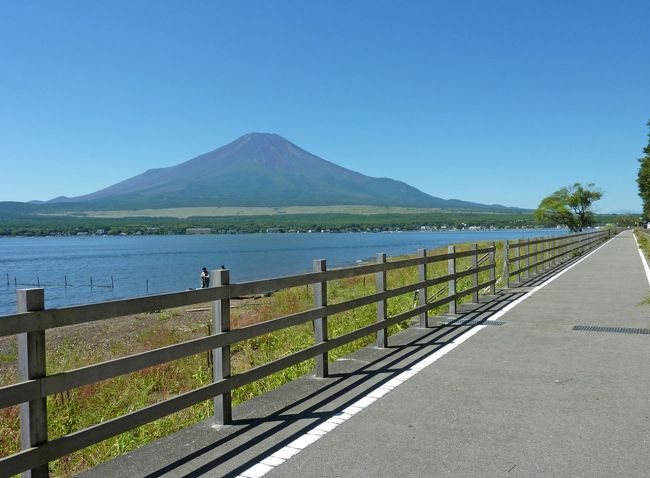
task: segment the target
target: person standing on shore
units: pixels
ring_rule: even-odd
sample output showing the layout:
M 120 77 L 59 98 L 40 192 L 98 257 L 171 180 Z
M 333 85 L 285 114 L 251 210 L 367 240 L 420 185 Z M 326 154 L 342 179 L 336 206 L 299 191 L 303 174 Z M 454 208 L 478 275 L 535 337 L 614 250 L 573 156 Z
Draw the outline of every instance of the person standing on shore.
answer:
M 206 267 L 203 267 L 200 275 L 201 281 L 201 288 L 205 288 L 209 287 L 210 277 L 209 273 Z

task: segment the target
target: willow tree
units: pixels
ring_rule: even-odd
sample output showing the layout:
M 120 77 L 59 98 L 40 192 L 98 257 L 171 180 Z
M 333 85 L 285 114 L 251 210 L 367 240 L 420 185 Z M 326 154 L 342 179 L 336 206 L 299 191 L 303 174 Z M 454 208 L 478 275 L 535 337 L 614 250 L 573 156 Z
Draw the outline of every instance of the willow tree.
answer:
M 573 185 L 562 188 L 543 199 L 535 212 L 535 217 L 538 222 L 545 224 L 559 225 L 568 227 L 573 232 L 581 232 L 584 228 L 593 226 L 595 222 L 595 218 L 592 209 L 593 203 L 601 198 L 603 193 L 597 189 L 593 183 L 588 184 L 584 186 L 580 183 L 574 183 Z
M 645 220 L 650 219 L 650 132 L 648 135 L 649 139 L 648 144 L 643 150 L 644 156 L 639 159 L 640 164 L 637 179 L 639 194 L 642 200 L 643 215 Z M 650 127 L 650 121 L 646 124 Z

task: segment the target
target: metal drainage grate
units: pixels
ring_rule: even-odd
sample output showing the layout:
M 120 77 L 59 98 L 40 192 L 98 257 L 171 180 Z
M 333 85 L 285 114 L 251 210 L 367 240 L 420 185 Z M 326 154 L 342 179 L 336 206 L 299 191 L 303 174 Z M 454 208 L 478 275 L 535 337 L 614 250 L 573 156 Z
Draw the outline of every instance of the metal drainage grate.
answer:
M 572 330 L 577 331 L 602 332 L 616 333 L 633 334 L 650 334 L 650 329 L 642 328 L 613 327 L 602 326 L 586 325 L 575 325 Z
M 457 319 L 452 321 L 445 321 L 439 322 L 440 325 L 445 326 L 475 326 L 480 325 L 501 326 L 506 323 L 503 321 L 493 320 L 494 321 L 484 320 L 472 320 L 466 321 Z

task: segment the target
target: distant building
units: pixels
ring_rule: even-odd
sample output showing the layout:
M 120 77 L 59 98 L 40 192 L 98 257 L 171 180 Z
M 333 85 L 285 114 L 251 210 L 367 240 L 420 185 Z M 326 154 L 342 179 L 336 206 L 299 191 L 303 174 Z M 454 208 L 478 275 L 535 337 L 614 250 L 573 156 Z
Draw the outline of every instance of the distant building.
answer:
M 211 234 L 212 232 L 213 231 L 209 228 L 205 228 L 196 227 L 192 228 L 187 228 L 185 232 L 187 235 L 206 234 Z

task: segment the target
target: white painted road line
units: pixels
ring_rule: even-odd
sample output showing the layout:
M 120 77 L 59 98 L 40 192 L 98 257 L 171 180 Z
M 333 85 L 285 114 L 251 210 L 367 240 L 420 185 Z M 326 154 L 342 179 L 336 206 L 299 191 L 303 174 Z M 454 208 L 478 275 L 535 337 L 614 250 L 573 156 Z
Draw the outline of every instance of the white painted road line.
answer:
M 636 236 L 633 232 L 633 236 L 640 256 L 649 285 L 650 285 L 650 269 L 648 265 L 647 261 L 643 252 L 639 246 L 638 242 L 636 238 Z

